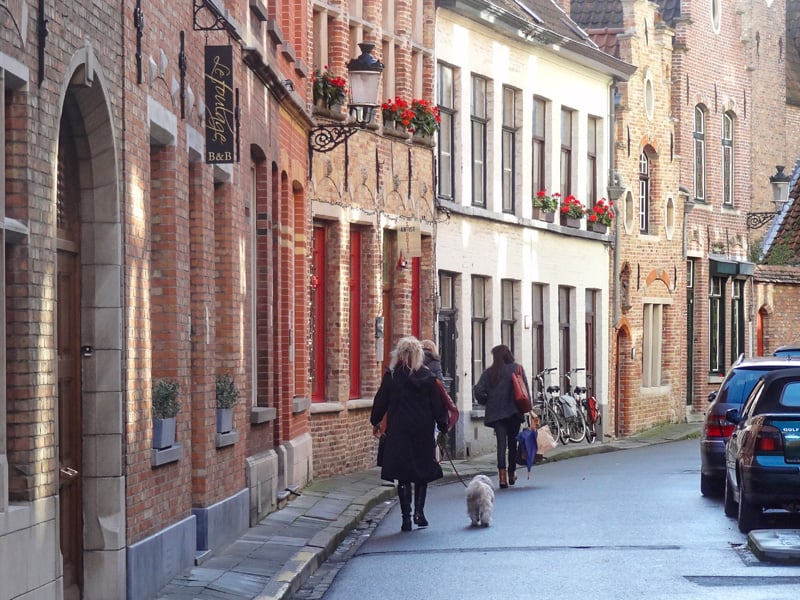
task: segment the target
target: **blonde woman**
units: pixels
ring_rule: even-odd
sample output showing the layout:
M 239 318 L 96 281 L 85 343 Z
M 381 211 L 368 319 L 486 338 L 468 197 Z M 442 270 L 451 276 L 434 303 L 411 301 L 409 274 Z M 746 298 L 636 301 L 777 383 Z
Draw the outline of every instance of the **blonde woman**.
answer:
M 419 340 L 413 336 L 400 339 L 392 353 L 390 365 L 383 376 L 380 387 L 375 397 L 370 419 L 374 434 L 379 435 L 382 421 L 386 415 L 385 446 L 382 464 L 381 478 L 388 481 L 398 480 L 397 490 L 402 514 L 402 531 L 410 531 L 412 527 L 411 505 L 413 484 L 414 515 L 412 520 L 419 528 L 429 525 L 424 513 L 427 484 L 442 477 L 442 470 L 435 458 L 435 439 L 430 435 L 435 424 L 440 432 L 447 432 L 448 415 L 441 401 L 434 375 L 429 369 L 423 368 L 424 352 Z

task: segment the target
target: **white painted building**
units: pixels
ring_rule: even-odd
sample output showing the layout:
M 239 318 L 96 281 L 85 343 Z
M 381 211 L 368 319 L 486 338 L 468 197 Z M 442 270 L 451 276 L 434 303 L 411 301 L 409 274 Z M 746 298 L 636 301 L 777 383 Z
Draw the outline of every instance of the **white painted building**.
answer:
M 571 383 L 588 386 L 600 403 L 607 403 L 610 293 L 613 225 L 606 234 L 596 233 L 585 218 L 578 229 L 562 224 L 557 212 L 553 223 L 533 218 L 532 201 L 539 189 L 573 195 L 589 209 L 607 192 L 614 93 L 614 81 L 627 79 L 635 68 L 604 53 L 552 2 L 536 0 L 522 4 L 467 0 L 438 2 L 436 31 L 437 99 L 443 119 L 437 146 L 437 196 L 440 212 L 436 240 L 436 260 L 439 279 L 439 343 L 445 374 L 464 417 L 459 422 L 454 444 L 458 455 L 476 455 L 494 449 L 493 431 L 483 425 L 483 408 L 473 404 L 472 387 L 491 360 L 491 347 L 504 342 L 526 370 L 532 387 L 535 373 L 549 367 L 559 367 L 545 383 L 565 386 L 562 373 L 576 367 L 587 368 Z

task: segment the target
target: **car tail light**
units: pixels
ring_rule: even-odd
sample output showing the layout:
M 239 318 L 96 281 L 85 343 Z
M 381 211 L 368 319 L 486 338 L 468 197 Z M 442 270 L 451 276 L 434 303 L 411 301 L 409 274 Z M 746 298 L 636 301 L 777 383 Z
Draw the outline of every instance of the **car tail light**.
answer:
M 734 430 L 734 425 L 726 420 L 724 416 L 712 415 L 707 419 L 705 427 L 706 431 L 705 432 L 707 438 L 714 437 L 718 437 L 729 438 Z
M 756 429 L 755 450 L 758 452 L 774 452 L 783 450 L 782 436 L 780 430 L 773 426 L 769 425 L 762 425 Z

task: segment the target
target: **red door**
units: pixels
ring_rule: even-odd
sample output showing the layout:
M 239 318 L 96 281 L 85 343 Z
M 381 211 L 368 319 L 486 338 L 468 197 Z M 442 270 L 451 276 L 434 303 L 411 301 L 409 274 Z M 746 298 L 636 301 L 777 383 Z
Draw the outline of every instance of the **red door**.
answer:
M 78 177 L 79 167 L 70 129 L 63 120 L 59 148 L 57 203 L 58 250 L 57 254 L 56 311 L 58 370 L 58 417 L 60 542 L 63 561 L 64 600 L 80 599 L 83 581 L 82 548 L 83 525 L 82 496 L 82 413 L 80 371 L 80 289 L 79 226 L 78 210 L 80 190 Z

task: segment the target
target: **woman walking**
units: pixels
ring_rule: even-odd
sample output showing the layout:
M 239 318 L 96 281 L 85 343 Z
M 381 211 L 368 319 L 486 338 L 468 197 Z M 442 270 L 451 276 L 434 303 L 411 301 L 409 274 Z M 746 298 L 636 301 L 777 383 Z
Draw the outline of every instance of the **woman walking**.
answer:
M 492 348 L 493 363 L 486 369 L 473 389 L 474 396 L 479 404 L 486 405 L 484 423 L 495 430 L 497 449 L 497 461 L 499 485 L 502 489 L 516 483 L 516 468 L 517 436 L 524 418 L 516 406 L 511 376 L 518 366 L 509 348 L 503 344 Z M 525 386 L 529 390 L 528 382 L 524 369 L 520 366 Z
M 435 440 L 431 433 L 435 424 L 441 434 L 447 431 L 448 415 L 441 401 L 434 375 L 429 369 L 423 367 L 423 348 L 416 337 L 404 337 L 399 340 L 375 397 L 370 419 L 374 435 L 380 435 L 381 420 L 386 416 L 385 446 L 380 478 L 390 481 L 398 480 L 397 490 L 402 514 L 402 531 L 410 531 L 412 527 L 411 505 L 413 484 L 414 515 L 413 522 L 421 528 L 429 525 L 424 513 L 427 484 L 442 477 L 442 470 L 435 458 Z

